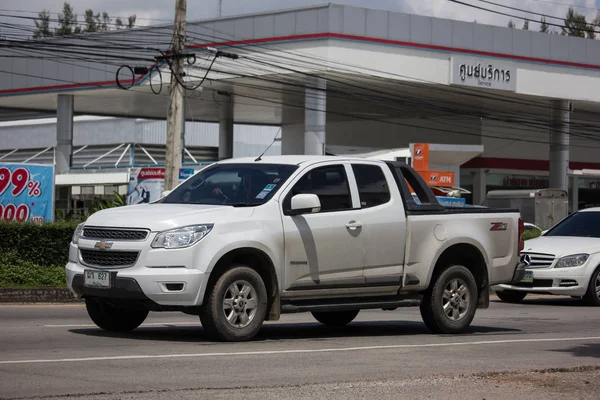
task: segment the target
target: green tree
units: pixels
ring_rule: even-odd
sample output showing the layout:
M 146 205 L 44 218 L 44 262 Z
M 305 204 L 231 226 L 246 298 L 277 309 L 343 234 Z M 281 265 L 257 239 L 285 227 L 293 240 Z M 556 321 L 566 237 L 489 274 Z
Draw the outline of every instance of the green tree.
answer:
M 508 23 L 508 28 L 515 28 L 515 25 L 513 21 L 511 19 Z
M 117 30 L 122 29 L 124 26 L 122 19 L 119 16 L 115 21 L 115 25 Z
M 545 17 L 542 17 L 541 19 L 540 32 L 545 33 L 549 33 L 549 26 L 547 22 L 546 21 Z
M 97 32 L 98 30 L 98 25 L 97 23 L 92 9 L 87 9 L 85 12 L 85 26 L 84 31 L 87 32 Z
M 58 16 L 58 21 L 59 25 L 56 31 L 56 36 L 66 36 L 82 32 L 80 28 L 77 24 L 77 16 L 74 12 L 72 7 L 69 2 L 64 2 L 63 7 L 63 11 Z
M 523 28 L 521 29 L 525 30 L 529 30 L 529 21 L 527 20 L 525 20 L 523 26 Z
M 110 29 L 111 19 L 108 14 L 107 12 L 103 12 L 102 15 L 99 26 L 100 28 L 99 30 L 103 32 L 109 31 Z
M 560 29 L 562 30 L 561 34 L 563 35 L 586 38 L 595 39 L 595 34 L 592 26 L 588 25 L 584 14 L 576 13 L 571 6 L 568 11 L 564 20 L 564 26 Z
M 128 22 L 127 27 L 130 29 L 134 27 L 136 22 L 136 16 L 135 14 L 128 16 Z
M 49 37 L 53 35 L 50 29 L 50 14 L 48 10 L 43 10 L 38 14 L 38 18 L 34 20 L 35 26 L 36 26 L 35 30 L 33 34 L 33 38 L 40 38 Z

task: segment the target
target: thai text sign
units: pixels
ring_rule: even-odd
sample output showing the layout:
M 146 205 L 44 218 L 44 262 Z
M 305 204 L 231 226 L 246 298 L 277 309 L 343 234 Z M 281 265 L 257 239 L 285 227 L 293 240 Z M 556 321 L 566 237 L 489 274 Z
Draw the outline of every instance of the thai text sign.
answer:
M 516 91 L 516 69 L 512 63 L 500 63 L 495 60 L 482 60 L 471 58 L 451 57 L 451 64 L 450 84 L 501 90 Z

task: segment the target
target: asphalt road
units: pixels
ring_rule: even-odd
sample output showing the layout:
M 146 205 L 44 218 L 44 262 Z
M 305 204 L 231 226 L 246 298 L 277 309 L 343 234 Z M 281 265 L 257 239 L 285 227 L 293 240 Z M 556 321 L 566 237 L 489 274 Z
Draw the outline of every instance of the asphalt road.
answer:
M 206 340 L 197 318 L 176 313 L 154 313 L 135 333 L 113 334 L 99 330 L 89 321 L 84 307 L 76 305 L 30 305 L 0 306 L 0 398 L 18 398 L 123 399 L 187 398 L 228 399 L 245 394 L 266 399 L 319 398 L 443 398 L 447 399 L 540 398 L 597 398 L 600 390 L 600 311 L 569 298 L 542 298 L 515 305 L 494 301 L 488 310 L 479 310 L 469 333 L 455 336 L 432 335 L 424 328 L 417 309 L 401 309 L 394 311 L 365 311 L 348 327 L 336 330 L 321 326 L 308 314 L 284 315 L 281 321 L 266 324 L 256 340 L 248 343 L 215 343 Z

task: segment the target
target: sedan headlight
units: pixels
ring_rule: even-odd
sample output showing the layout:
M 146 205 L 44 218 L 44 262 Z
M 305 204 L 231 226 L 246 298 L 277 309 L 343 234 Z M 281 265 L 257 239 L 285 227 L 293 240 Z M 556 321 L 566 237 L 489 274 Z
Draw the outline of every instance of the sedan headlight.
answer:
M 74 232 L 72 239 L 73 244 L 78 244 L 78 242 L 83 233 L 83 228 L 85 223 L 82 223 L 78 224 Z
M 560 258 L 555 266 L 555 268 L 562 268 L 577 267 L 581 266 L 586 263 L 589 257 L 589 254 L 576 254 Z
M 212 230 L 213 226 L 212 224 L 208 225 L 202 225 L 190 226 L 171 230 L 159 233 L 153 241 L 151 247 L 156 248 L 175 249 L 188 247 L 193 245 L 203 238 Z

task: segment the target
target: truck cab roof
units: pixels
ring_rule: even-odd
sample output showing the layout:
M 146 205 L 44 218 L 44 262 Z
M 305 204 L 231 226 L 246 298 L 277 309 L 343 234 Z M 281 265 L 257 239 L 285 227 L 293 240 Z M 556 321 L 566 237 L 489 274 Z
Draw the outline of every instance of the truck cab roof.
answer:
M 264 156 L 258 161 L 253 157 L 236 158 L 224 160 L 218 163 L 223 164 L 260 163 L 271 164 L 279 164 L 292 165 L 311 164 L 332 161 L 344 162 L 347 161 L 367 161 L 372 162 L 374 161 L 383 163 L 383 161 L 373 160 L 369 160 L 357 157 L 337 156 L 322 156 L 314 155 L 316 156 L 306 155 L 283 155 L 281 156 Z

